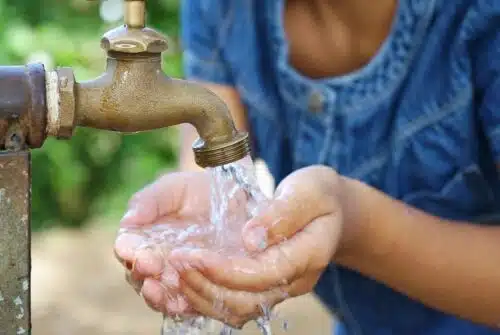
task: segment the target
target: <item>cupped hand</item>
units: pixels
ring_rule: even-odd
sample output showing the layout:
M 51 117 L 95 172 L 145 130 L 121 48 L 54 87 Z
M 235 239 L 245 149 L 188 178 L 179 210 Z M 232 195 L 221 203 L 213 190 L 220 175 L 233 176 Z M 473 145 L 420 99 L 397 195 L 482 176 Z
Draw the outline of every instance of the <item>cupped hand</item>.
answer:
M 142 295 L 148 305 L 152 308 L 167 315 L 189 315 L 194 312 L 189 306 L 179 289 L 179 283 L 178 272 L 171 265 L 168 260 L 170 253 L 174 248 L 185 247 L 211 249 L 214 244 L 214 233 L 213 228 L 210 224 L 211 188 L 211 176 L 209 172 L 189 172 L 173 173 L 165 175 L 152 184 L 135 194 L 129 203 L 129 208 L 120 224 L 121 229 L 115 243 L 115 254 L 121 263 L 127 268 L 126 278 L 136 291 Z M 242 215 L 240 221 L 244 223 L 247 219 L 244 209 L 238 202 L 246 201 L 244 192 L 236 192 L 228 207 L 233 211 L 232 215 L 238 219 L 238 215 Z
M 304 294 L 312 290 L 321 274 L 330 262 L 338 246 L 342 229 L 342 216 L 338 198 L 341 191 L 342 179 L 329 167 L 315 166 L 299 170 L 289 176 L 279 185 L 274 198 L 261 212 L 247 223 L 243 230 L 243 237 L 247 248 L 254 256 L 238 256 L 230 257 L 202 248 L 187 250 L 174 250 L 170 256 L 171 265 L 180 273 L 179 288 L 192 308 L 203 315 L 220 320 L 235 327 L 240 328 L 249 320 L 255 319 L 263 313 L 263 306 L 271 307 L 287 298 Z

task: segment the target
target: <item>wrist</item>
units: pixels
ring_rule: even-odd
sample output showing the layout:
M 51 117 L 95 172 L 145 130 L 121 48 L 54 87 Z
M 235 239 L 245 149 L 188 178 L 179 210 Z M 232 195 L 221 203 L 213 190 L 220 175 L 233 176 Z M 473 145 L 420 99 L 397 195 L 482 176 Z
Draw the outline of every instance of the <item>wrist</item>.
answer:
M 381 257 L 385 254 L 390 252 L 392 237 L 394 232 L 390 227 L 390 221 L 388 218 L 386 196 L 372 187 L 357 180 L 346 177 L 341 177 L 339 198 L 343 219 L 342 236 L 337 250 L 332 261 L 350 268 L 357 268 L 360 263 L 370 259 Z
M 360 221 L 357 217 L 357 209 L 359 206 L 355 200 L 360 186 L 356 184 L 359 182 L 347 177 L 341 176 L 339 179 L 339 190 L 338 197 L 340 208 L 342 215 L 342 225 L 341 236 L 339 244 L 332 260 L 337 263 L 341 263 L 343 259 L 351 258 L 357 253 L 356 250 L 361 243 L 360 241 L 362 233 L 360 230 L 364 228 L 360 226 Z

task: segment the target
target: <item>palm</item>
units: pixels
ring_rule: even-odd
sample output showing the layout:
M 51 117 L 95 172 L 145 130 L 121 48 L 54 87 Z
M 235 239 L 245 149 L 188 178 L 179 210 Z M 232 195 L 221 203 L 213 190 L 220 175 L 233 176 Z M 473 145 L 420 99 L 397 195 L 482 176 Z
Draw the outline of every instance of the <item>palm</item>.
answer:
M 165 201 L 172 201 L 167 206 L 169 211 L 158 211 L 158 215 L 153 221 L 153 229 L 157 231 L 168 230 L 168 237 L 163 239 L 171 248 L 180 247 L 198 247 L 221 251 L 229 251 L 234 252 L 235 247 L 242 249 L 241 234 L 241 229 L 248 219 L 256 203 L 252 202 L 246 190 L 232 179 L 223 177 L 219 174 L 214 174 L 207 172 L 196 172 L 198 173 L 181 174 L 177 176 L 176 187 L 170 189 L 169 196 Z
M 213 180 L 214 176 L 208 172 L 195 172 L 193 173 L 178 173 L 165 176 L 136 195 L 131 201 L 132 215 L 124 217 L 121 224 L 123 228 L 118 237 L 115 247 L 118 258 L 129 264 L 128 282 L 138 290 L 154 290 L 153 296 L 158 297 L 158 303 L 163 304 L 179 295 L 176 287 L 171 287 L 165 290 L 169 281 L 175 281 L 177 273 L 170 265 L 168 261 L 170 253 L 174 248 L 200 248 L 233 254 L 244 252 L 241 236 L 241 229 L 249 217 L 248 194 L 232 180 Z M 154 278 L 154 281 L 143 281 L 147 277 Z
M 130 203 L 134 214 L 126 217 L 122 220 L 122 230 L 117 241 L 117 251 L 118 257 L 133 264 L 137 259 L 137 251 L 146 248 L 161 254 L 162 264 L 169 254 L 171 250 L 179 247 L 202 248 L 233 253 L 244 253 L 241 237 L 241 229 L 249 217 L 249 197 L 245 190 L 234 181 L 230 179 L 219 178 L 209 172 L 193 172 L 191 173 L 178 173 L 166 175 L 134 196 Z M 158 265 L 154 267 L 157 273 L 160 269 Z
M 176 208 L 169 212 L 166 216 L 176 216 L 189 222 L 189 220 L 201 220 L 206 222 L 210 218 L 211 181 L 211 175 L 207 172 L 194 172 L 196 173 L 183 174 L 179 176 L 182 180 L 175 185 L 173 189 L 169 190 L 169 196 L 172 201 L 178 201 Z M 158 216 L 157 221 L 160 222 L 162 218 Z

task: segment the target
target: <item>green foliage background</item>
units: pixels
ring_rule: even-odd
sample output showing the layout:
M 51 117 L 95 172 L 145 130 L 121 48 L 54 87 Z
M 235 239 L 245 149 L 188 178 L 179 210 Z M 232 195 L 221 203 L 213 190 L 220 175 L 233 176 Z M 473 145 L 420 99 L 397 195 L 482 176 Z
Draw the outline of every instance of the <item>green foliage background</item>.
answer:
M 176 163 L 177 136 L 174 128 L 133 135 L 124 136 L 119 134 L 88 129 L 78 129 L 73 138 L 67 141 L 48 139 L 43 148 L 33 151 L 32 223 L 35 231 L 57 225 L 80 227 L 94 217 L 107 217 L 112 223 L 117 221 L 124 210 L 129 197 L 136 191 L 155 178 L 158 174 L 174 167 Z M 106 31 L 121 24 L 121 22 L 106 23 L 101 18 L 99 11 L 100 5 L 98 1 L 78 0 L 0 0 L 0 38 L 2 47 L 0 51 L 0 65 L 24 64 L 30 61 L 42 59 L 49 55 L 54 66 L 72 66 L 78 81 L 90 79 L 100 74 L 104 69 L 105 56 L 99 45 L 101 35 Z M 181 76 L 181 61 L 177 45 L 179 0 L 149 0 L 148 5 L 148 25 L 157 29 L 172 39 L 169 51 L 164 58 L 164 71 L 175 78 Z

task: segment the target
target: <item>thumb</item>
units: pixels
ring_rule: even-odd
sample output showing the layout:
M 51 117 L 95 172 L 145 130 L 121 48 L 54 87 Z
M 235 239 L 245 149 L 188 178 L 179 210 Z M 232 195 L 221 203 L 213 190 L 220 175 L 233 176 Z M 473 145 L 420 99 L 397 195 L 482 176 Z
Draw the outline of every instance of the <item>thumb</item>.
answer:
M 330 195 L 321 192 L 319 189 L 309 188 L 303 183 L 299 184 L 291 180 L 287 184 L 286 179 L 278 190 L 275 199 L 271 201 L 269 205 L 247 223 L 243 229 L 243 237 L 245 245 L 249 251 L 261 251 L 273 245 L 278 244 L 290 238 L 303 229 L 313 220 L 322 216 L 333 213 L 337 211 L 336 200 Z

